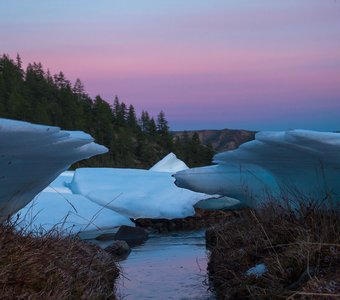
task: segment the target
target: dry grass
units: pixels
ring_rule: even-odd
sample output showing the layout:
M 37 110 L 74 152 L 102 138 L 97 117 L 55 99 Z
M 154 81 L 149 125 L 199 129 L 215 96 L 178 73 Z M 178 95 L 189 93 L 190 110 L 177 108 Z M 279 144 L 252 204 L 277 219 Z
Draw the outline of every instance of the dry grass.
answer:
M 256 211 L 250 210 L 244 210 L 232 219 L 228 219 L 225 224 L 209 230 L 214 242 L 210 256 L 209 268 L 209 275 L 220 299 L 333 299 L 340 299 L 340 261 L 339 257 L 340 243 L 340 222 L 338 210 L 319 210 L 315 205 L 301 206 L 299 210 L 294 211 L 272 203 Z M 267 271 L 262 277 L 247 276 L 245 271 L 259 263 L 265 263 Z
M 88 244 L 70 237 L 63 237 L 56 232 L 34 235 L 29 235 L 14 231 L 13 224 L 1 224 L 0 229 L 0 299 L 115 299 L 114 288 L 114 281 L 119 276 L 119 271 L 111 256 L 96 246 Z

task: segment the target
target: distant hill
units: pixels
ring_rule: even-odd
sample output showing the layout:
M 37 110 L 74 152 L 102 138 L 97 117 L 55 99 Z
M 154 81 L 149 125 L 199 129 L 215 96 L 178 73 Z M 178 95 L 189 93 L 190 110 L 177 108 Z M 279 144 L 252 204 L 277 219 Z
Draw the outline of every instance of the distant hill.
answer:
M 220 152 L 234 149 L 239 147 L 239 145 L 248 141 L 253 140 L 256 132 L 254 131 L 241 130 L 225 129 L 220 130 L 199 130 L 181 131 L 177 131 L 173 132 L 175 137 L 180 137 L 186 132 L 190 139 L 196 131 L 199 136 L 200 140 L 202 144 L 207 145 L 211 145 L 216 152 Z

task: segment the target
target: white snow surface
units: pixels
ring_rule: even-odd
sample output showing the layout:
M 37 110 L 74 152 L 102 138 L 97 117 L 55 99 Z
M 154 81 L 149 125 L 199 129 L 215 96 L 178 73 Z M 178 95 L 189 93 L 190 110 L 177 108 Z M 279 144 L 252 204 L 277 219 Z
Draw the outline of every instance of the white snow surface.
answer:
M 202 199 L 211 198 L 211 196 L 205 194 L 193 192 L 185 189 L 179 188 L 174 184 L 174 179 L 170 173 L 150 171 L 150 170 L 98 168 L 97 168 L 81 168 L 76 170 L 72 181 L 70 187 L 73 193 L 80 194 L 98 204 L 109 208 L 121 214 L 131 218 L 169 218 L 167 219 L 187 217 L 194 214 L 194 210 L 193 205 Z
M 178 159 L 175 154 L 171 152 L 158 162 L 152 167 L 151 166 L 150 171 L 164 172 L 168 172 L 173 173 L 183 170 L 189 169 L 187 165 L 181 160 Z
M 74 175 L 74 171 L 66 171 L 62 173 L 59 176 L 45 188 L 42 192 L 46 192 L 64 194 L 72 194 L 72 192 L 69 188 L 68 186 L 72 180 L 72 179 Z
M 190 169 L 178 172 L 174 175 L 178 186 L 202 193 L 223 195 L 234 198 L 249 206 L 257 205 L 252 200 L 261 201 L 268 192 L 274 195 L 284 192 L 290 193 L 301 192 L 306 198 L 311 197 L 322 199 L 327 195 L 329 200 L 338 203 L 340 196 L 340 134 L 336 133 L 301 130 L 292 130 L 283 132 L 258 132 L 254 140 L 241 145 L 238 149 L 225 152 L 215 155 L 214 161 L 217 165 Z
M 57 127 L 32 124 L 27 122 L 4 119 L 0 119 L 0 221 L 3 221 L 25 206 L 41 191 L 61 173 L 69 167 L 74 162 L 99 154 L 107 152 L 105 147 L 94 143 L 92 137 L 82 132 L 64 131 Z
M 73 194 L 68 187 L 74 175 L 74 171 L 65 171 L 60 175 L 47 187 L 40 193 L 31 202 L 18 212 L 19 216 L 18 224 L 18 228 L 23 229 L 28 232 L 35 232 L 40 230 L 47 231 L 54 229 L 65 235 L 76 234 L 80 233 L 84 236 L 93 238 L 105 232 L 110 232 L 120 225 L 135 226 L 133 222 L 128 218 L 110 209 L 94 203 L 82 195 Z
M 41 230 L 48 231 L 55 228 L 59 233 L 68 234 L 77 234 L 81 232 L 95 232 L 97 236 L 106 231 L 122 225 L 134 226 L 134 222 L 110 209 L 101 206 L 80 195 L 76 195 L 71 193 L 41 192 L 28 205 L 19 211 L 19 220 L 18 225 L 26 231 L 37 231 Z

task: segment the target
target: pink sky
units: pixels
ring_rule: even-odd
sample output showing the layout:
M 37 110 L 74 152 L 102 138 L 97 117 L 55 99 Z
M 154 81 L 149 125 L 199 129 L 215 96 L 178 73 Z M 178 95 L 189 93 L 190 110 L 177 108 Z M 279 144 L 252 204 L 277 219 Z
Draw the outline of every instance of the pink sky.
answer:
M 119 1 L 62 0 L 57 2 L 38 0 L 9 0 L 0 2 L 0 24 L 1 52 L 14 56 L 19 52 L 25 63 L 39 61 L 53 72 L 63 71 L 72 82 L 79 76 L 91 96 L 99 94 L 110 103 L 116 94 L 128 104 L 132 104 L 140 111 L 145 108 L 154 115 L 164 109 L 172 129 L 236 128 L 281 130 L 291 128 L 330 130 L 340 130 L 340 2 L 332 0 L 260 0 L 256 1 L 236 0 L 213 0 Z

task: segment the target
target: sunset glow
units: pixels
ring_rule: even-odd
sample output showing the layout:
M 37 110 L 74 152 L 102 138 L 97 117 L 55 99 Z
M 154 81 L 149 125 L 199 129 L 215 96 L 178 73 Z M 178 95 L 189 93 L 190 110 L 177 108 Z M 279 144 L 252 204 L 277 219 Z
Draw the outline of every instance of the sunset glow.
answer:
M 73 83 L 77 77 L 82 80 L 88 93 L 92 96 L 99 94 L 108 102 L 112 102 L 116 94 L 127 104 L 133 104 L 139 113 L 143 108 L 153 115 L 164 109 L 172 130 L 187 129 L 239 128 L 258 130 L 282 130 L 292 128 L 324 130 L 340 130 L 340 2 L 332 0 L 259 0 L 255 1 L 239 0 L 211 0 L 119 1 L 61 0 L 57 1 L 35 0 L 1 0 L 0 5 L 0 53 L 7 53 L 14 58 L 19 52 L 24 63 L 40 62 L 53 73 L 62 71 Z

